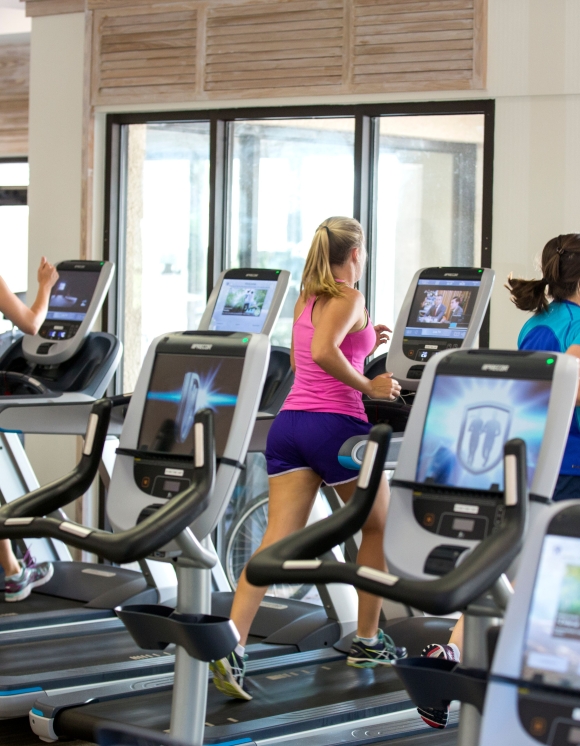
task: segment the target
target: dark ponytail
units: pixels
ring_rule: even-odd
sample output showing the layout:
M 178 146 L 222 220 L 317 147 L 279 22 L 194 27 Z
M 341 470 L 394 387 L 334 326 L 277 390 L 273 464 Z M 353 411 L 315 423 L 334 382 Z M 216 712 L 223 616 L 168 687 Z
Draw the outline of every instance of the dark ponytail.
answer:
M 544 247 L 541 260 L 542 280 L 527 280 L 509 277 L 505 287 L 510 291 L 511 299 L 518 309 L 538 313 L 546 310 L 549 304 L 549 299 L 560 301 L 569 299 L 578 292 L 580 280 L 580 234 L 565 234 L 552 239 Z

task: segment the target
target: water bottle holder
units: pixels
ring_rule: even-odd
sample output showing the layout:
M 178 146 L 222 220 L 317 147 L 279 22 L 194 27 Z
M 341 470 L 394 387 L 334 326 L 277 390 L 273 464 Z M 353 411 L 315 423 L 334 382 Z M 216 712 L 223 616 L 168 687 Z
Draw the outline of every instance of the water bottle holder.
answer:
M 488 672 L 483 670 L 462 667 L 458 664 L 447 660 L 421 657 L 397 660 L 393 667 L 406 689 L 414 703 L 421 708 L 446 709 L 450 702 L 456 700 L 473 705 L 482 713 L 487 684 Z
M 131 605 L 115 610 L 138 646 L 146 650 L 163 650 L 172 643 L 184 648 L 191 657 L 207 662 L 225 657 L 234 650 L 239 640 L 239 636 L 233 623 L 229 618 L 202 614 L 186 614 L 178 612 L 173 608 L 161 605 Z

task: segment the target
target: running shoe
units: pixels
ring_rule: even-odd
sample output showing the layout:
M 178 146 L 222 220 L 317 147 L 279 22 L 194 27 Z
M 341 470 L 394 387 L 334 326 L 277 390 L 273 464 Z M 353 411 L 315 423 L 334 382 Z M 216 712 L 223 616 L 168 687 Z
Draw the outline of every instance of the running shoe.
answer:
M 214 684 L 219 691 L 230 697 L 246 700 L 252 700 L 252 696 L 244 689 L 244 678 L 246 670 L 246 662 L 248 658 L 247 654 L 240 656 L 234 650 L 226 657 L 219 660 L 210 662 L 210 669 L 213 673 L 213 680 Z
M 421 654 L 422 657 L 441 658 L 459 663 L 460 659 L 460 652 L 458 648 L 455 644 L 447 644 L 443 645 L 437 644 L 430 644 L 425 647 Z M 449 705 L 445 710 L 441 710 L 433 708 L 422 708 L 418 707 L 417 710 L 423 721 L 432 728 L 443 729 L 448 725 Z
M 395 660 L 408 657 L 406 648 L 395 646 L 392 638 L 379 629 L 377 635 L 378 639 L 376 643 L 372 645 L 363 642 L 356 635 L 353 639 L 347 659 L 347 665 L 359 668 L 373 668 L 379 665 L 391 665 Z
M 20 561 L 22 569 L 18 575 L 7 576 L 5 579 L 5 602 L 16 602 L 21 601 L 29 596 L 33 588 L 41 586 L 45 584 L 52 578 L 54 571 L 52 563 L 45 562 L 36 565 L 27 553 L 24 559 Z

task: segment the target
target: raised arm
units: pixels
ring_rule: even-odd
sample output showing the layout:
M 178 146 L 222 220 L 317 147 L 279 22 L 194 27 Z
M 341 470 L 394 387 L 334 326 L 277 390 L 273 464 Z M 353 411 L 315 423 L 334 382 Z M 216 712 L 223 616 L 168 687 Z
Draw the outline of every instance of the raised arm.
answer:
M 54 266 L 46 258 L 42 257 L 37 276 L 39 287 L 36 298 L 31 307 L 26 306 L 8 287 L 4 279 L 0 277 L 0 312 L 16 326 L 26 334 L 36 335 L 46 316 L 51 290 L 59 276 Z

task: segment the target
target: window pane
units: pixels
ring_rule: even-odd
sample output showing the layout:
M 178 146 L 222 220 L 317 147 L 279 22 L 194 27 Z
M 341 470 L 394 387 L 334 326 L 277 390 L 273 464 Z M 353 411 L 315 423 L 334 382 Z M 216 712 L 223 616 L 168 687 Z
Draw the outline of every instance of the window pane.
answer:
M 27 291 L 28 255 L 28 213 L 29 209 L 27 205 L 0 205 L 0 257 L 0 274 L 14 293 L 22 293 Z M 4 326 L 0 326 L 0 332 L 4 331 Z
M 0 162 L 0 187 L 28 186 L 29 182 L 29 164 L 26 162 Z
M 334 215 L 352 216 L 354 175 L 354 118 L 275 120 L 235 122 L 232 126 L 233 156 L 231 166 L 229 213 L 229 248 L 228 267 L 265 267 L 289 270 L 292 274 L 289 294 L 272 337 L 273 344 L 289 346 L 294 305 L 297 299 L 303 266 L 315 229 L 325 219 Z
M 377 323 L 394 324 L 413 274 L 420 268 L 431 266 L 479 266 L 481 259 L 481 228 L 483 169 L 484 115 L 444 115 L 381 117 L 379 132 L 380 141 L 377 168 L 377 193 L 375 209 L 375 235 L 372 280 L 375 286 L 373 317 Z M 379 348 L 379 354 L 387 348 Z
M 121 331 L 124 343 L 123 390 L 132 392 L 144 356 L 151 341 L 158 335 L 171 330 L 196 329 L 206 304 L 207 260 L 209 214 L 209 122 L 187 122 L 182 123 L 159 123 L 127 126 L 127 146 L 124 275 L 119 281 L 124 289 L 123 319 Z

